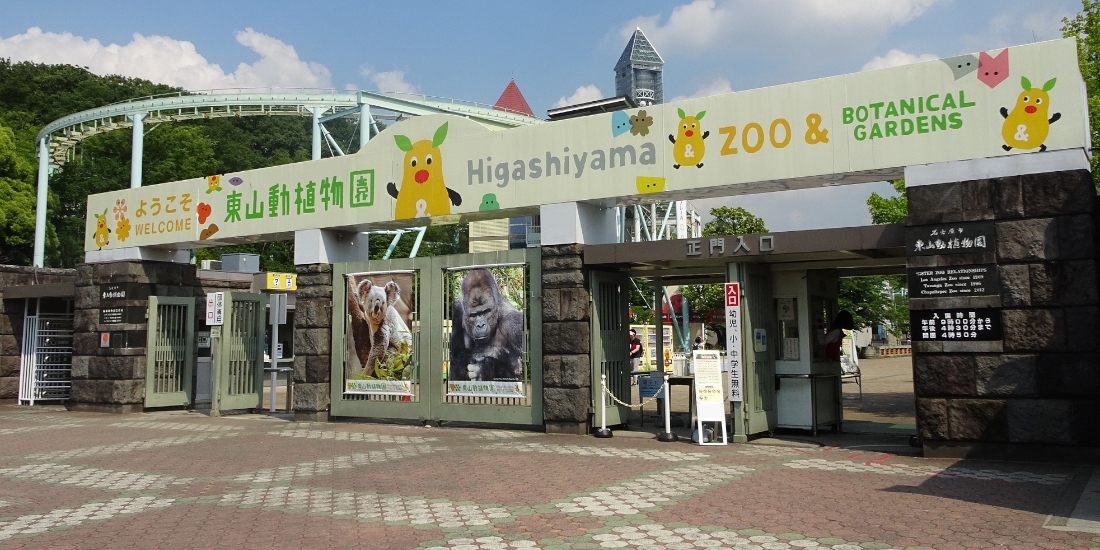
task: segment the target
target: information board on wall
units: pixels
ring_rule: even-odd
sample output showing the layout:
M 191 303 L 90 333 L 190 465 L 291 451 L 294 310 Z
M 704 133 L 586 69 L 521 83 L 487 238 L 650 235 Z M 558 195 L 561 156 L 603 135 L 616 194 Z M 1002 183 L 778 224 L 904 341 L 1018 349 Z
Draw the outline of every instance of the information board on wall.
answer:
M 996 264 L 945 267 L 913 268 L 908 270 L 909 298 L 932 298 L 957 297 L 999 294 L 999 281 Z
M 955 309 L 910 310 L 912 341 L 994 341 L 1003 339 L 1003 329 L 1000 310 L 996 308 L 961 308 Z
M 740 283 L 727 283 L 724 285 L 725 297 L 726 340 L 728 366 L 729 372 L 730 402 L 743 402 L 742 353 L 742 341 L 740 317 Z

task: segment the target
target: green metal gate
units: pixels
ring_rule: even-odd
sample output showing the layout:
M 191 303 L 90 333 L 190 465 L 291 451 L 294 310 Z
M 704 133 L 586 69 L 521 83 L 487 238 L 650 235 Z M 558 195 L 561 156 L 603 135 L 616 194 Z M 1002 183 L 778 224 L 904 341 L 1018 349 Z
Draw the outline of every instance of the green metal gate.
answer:
M 259 408 L 261 404 L 264 361 L 263 353 L 265 306 L 261 294 L 235 292 L 225 292 L 224 323 L 221 327 L 221 337 L 213 344 L 217 349 L 217 354 L 213 361 L 213 384 L 215 391 L 212 406 L 212 414 L 218 414 L 222 411 Z
M 630 408 L 617 404 L 601 390 L 601 375 L 607 375 L 607 389 L 620 401 L 629 403 L 631 398 L 631 370 L 628 345 L 629 311 L 628 277 L 619 274 L 593 272 L 591 278 L 591 293 L 593 297 L 592 318 L 592 407 L 599 415 L 601 398 L 607 401 L 607 425 L 628 424 L 630 417 Z M 599 423 L 600 419 L 596 418 L 594 422 Z
M 150 296 L 149 300 L 146 369 L 146 387 L 144 404 L 145 408 L 184 406 L 191 403 L 193 368 L 194 314 L 195 298 Z
M 357 417 L 419 420 L 425 422 L 454 421 L 525 425 L 542 425 L 542 411 L 541 250 L 536 248 L 505 251 L 406 259 L 381 260 L 333 265 L 333 292 L 331 414 L 335 417 Z M 522 394 L 511 397 L 489 397 L 458 395 L 450 390 L 447 379 L 450 356 L 450 337 L 454 326 L 451 315 L 454 292 L 448 285 L 455 273 L 477 268 L 491 268 L 501 266 L 523 268 L 525 275 L 523 318 Z M 348 274 L 359 276 L 403 275 L 414 280 L 415 288 L 401 292 L 412 292 L 411 360 L 415 366 L 407 380 L 408 390 L 402 395 L 352 393 L 349 389 L 351 350 Z

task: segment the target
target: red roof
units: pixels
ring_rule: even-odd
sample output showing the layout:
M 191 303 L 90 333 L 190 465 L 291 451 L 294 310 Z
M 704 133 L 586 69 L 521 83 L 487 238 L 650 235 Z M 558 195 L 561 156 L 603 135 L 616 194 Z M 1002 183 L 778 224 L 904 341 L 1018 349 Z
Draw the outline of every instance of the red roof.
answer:
M 533 117 L 535 116 L 533 112 L 513 79 L 508 84 L 499 98 L 494 105 L 494 109 L 512 112 L 522 114 Z

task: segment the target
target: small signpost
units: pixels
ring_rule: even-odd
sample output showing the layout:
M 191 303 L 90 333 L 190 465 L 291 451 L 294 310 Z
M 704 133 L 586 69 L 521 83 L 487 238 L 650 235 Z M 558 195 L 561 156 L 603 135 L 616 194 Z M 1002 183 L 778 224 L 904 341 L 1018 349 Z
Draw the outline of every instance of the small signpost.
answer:
M 698 435 L 698 444 L 703 445 L 728 445 L 726 423 L 725 402 L 723 398 L 721 360 L 719 352 L 714 350 L 694 350 L 693 354 L 694 366 L 696 413 L 696 427 Z M 717 443 L 717 436 L 714 442 L 707 442 L 704 427 L 705 422 L 719 422 L 721 433 L 721 443 Z

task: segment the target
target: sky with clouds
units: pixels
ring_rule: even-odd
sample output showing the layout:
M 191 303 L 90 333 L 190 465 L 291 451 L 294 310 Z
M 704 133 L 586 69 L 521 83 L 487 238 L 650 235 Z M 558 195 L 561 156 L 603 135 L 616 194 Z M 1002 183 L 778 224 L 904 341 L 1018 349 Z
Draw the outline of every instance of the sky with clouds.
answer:
M 536 114 L 544 116 L 546 109 L 614 94 L 613 68 L 630 34 L 640 26 L 664 59 L 665 101 L 742 90 L 1060 38 L 1062 19 L 1081 11 L 1080 0 L 697 0 L 681 3 L 652 0 L 532 2 L 478 1 L 425 3 L 332 1 L 324 3 L 282 2 L 191 0 L 163 12 L 145 0 L 59 0 L 47 2 L 6 3 L 0 22 L 0 57 L 46 63 L 72 63 L 98 73 L 140 77 L 193 90 L 270 87 L 362 89 L 426 94 L 492 104 L 513 77 Z M 700 211 L 719 204 L 743 206 L 764 219 L 772 231 L 869 224 L 865 201 L 870 192 L 893 193 L 888 184 L 878 183 L 698 201 Z

